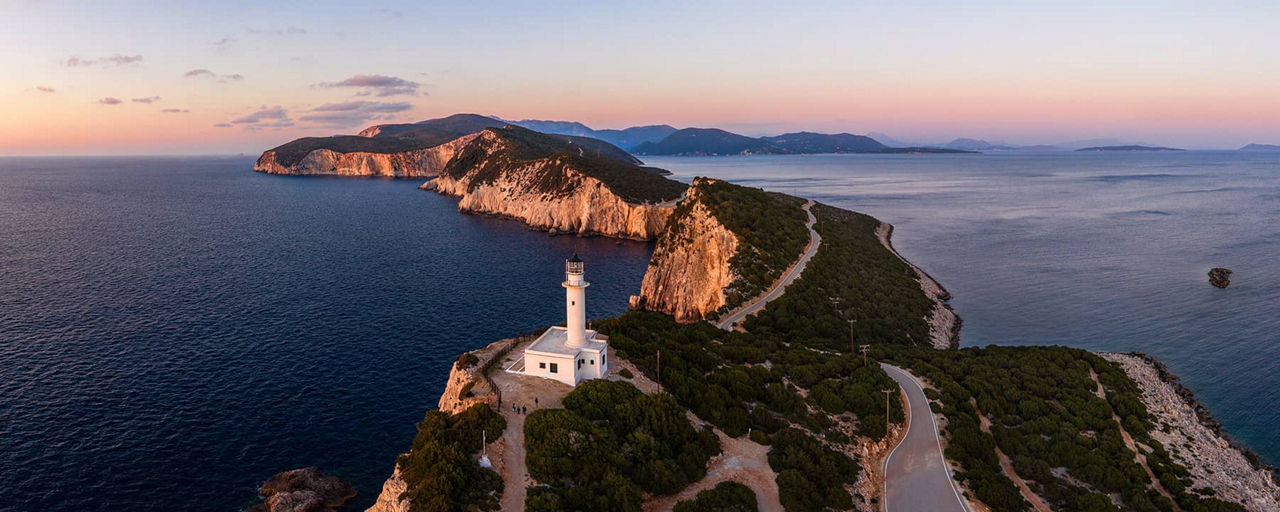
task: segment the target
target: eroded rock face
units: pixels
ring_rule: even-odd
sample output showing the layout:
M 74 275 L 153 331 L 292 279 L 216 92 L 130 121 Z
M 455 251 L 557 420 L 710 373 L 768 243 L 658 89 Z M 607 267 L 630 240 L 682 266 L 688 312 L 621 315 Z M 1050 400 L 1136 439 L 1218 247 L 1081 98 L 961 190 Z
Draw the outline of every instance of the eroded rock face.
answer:
M 323 474 L 317 467 L 308 467 L 279 473 L 266 481 L 258 492 L 265 500 L 261 503 L 247 510 L 250 512 L 336 512 L 348 501 L 356 495 L 352 485 L 343 481 L 337 477 Z
M 483 162 L 473 163 L 468 172 L 459 176 L 440 175 L 421 187 L 460 199 L 458 209 L 464 212 L 497 215 L 520 219 L 532 229 L 584 235 L 591 234 L 640 240 L 653 240 L 659 235 L 675 204 L 640 204 L 627 202 L 613 192 L 602 182 L 575 169 L 572 164 L 553 156 L 548 158 L 526 161 L 505 169 L 496 176 L 480 177 Z M 478 134 L 479 160 L 503 151 L 506 143 L 489 131 Z M 549 178 L 564 184 L 563 193 L 547 192 L 541 189 Z
M 377 500 L 373 506 L 366 510 L 366 512 L 408 512 L 410 509 L 410 501 L 400 498 L 407 490 L 407 485 L 401 476 L 400 471 L 397 465 L 391 477 L 385 481 L 381 492 Z
M 342 153 L 327 149 L 317 149 L 312 151 L 296 164 L 287 166 L 278 162 L 275 151 L 266 151 L 257 161 L 253 170 L 270 174 L 297 175 L 359 176 L 405 178 L 423 178 L 436 176 L 453 157 L 457 150 L 477 135 L 471 134 L 434 147 L 397 153 L 380 153 L 358 152 Z
M 1210 284 L 1219 288 L 1226 288 L 1230 283 L 1229 277 L 1232 273 L 1231 269 L 1223 268 L 1213 268 L 1208 273 Z
M 725 305 L 725 289 L 738 277 L 730 265 L 730 260 L 738 251 L 739 239 L 715 218 L 711 211 L 701 200 L 701 195 L 696 184 L 690 188 L 685 200 L 688 210 L 682 213 L 660 237 L 643 280 L 640 295 L 631 297 L 630 308 L 661 312 L 673 315 L 678 322 L 686 323 L 698 321 Z

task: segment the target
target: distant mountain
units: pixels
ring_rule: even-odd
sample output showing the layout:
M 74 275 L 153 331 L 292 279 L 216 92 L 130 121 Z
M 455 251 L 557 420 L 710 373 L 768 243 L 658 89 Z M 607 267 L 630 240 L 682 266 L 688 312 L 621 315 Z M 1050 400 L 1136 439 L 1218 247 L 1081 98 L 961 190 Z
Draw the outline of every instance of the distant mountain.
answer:
M 1243 147 L 1239 148 L 1240 151 L 1280 151 L 1280 145 L 1262 144 L 1255 143 L 1251 143 Z
M 714 128 L 686 128 L 675 132 L 658 142 L 641 144 L 633 150 L 636 154 L 647 155 L 698 156 L 769 154 L 865 153 L 965 153 L 970 151 L 941 148 L 928 148 L 918 147 L 896 148 L 889 147 L 869 137 L 845 133 L 837 134 L 824 134 L 808 132 L 791 133 L 777 136 L 754 138 Z
M 1182 149 L 1156 146 L 1134 145 L 1120 145 L 1118 146 L 1102 146 L 1082 148 L 1074 151 L 1081 152 L 1152 152 L 1175 151 L 1185 151 Z
M 1012 146 L 994 144 L 984 140 L 968 138 L 958 138 L 941 145 L 941 147 L 952 149 L 975 151 L 1002 150 L 1019 149 Z
M 764 154 L 790 154 L 795 152 L 764 139 L 749 137 L 714 128 L 685 128 L 672 133 L 660 141 L 643 143 L 633 149 L 635 153 L 643 155 L 667 155 L 690 156 Z
M 1083 148 L 1096 147 L 1134 145 L 1150 146 L 1154 145 L 1145 142 L 1137 141 L 1127 141 L 1111 138 L 1097 138 L 1056 143 L 1052 145 L 1065 149 L 1074 150 Z
M 544 133 L 591 137 L 604 140 L 629 151 L 642 143 L 659 141 L 677 130 L 667 125 L 655 125 L 631 127 L 624 129 L 607 129 L 595 130 L 579 122 L 565 121 L 533 120 L 510 121 L 510 123 L 536 131 Z
M 885 145 L 867 136 L 855 135 L 847 133 L 833 134 L 824 134 L 809 132 L 799 132 L 770 137 L 765 137 L 761 139 L 798 153 L 843 153 L 877 151 L 888 149 Z

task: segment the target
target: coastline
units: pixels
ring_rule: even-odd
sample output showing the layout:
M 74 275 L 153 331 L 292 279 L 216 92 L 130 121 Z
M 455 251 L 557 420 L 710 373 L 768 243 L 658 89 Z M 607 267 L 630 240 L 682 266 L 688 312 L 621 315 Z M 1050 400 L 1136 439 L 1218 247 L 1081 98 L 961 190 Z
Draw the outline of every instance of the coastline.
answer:
M 1191 392 L 1157 358 L 1141 353 L 1120 353 L 1098 352 L 1099 356 L 1120 366 L 1142 389 L 1142 403 L 1157 420 L 1157 428 L 1150 433 L 1171 455 L 1174 460 L 1187 468 L 1193 481 L 1192 489 L 1208 488 L 1213 490 L 1216 497 L 1242 504 L 1247 510 L 1259 512 L 1280 510 L 1280 478 L 1276 472 L 1277 468 L 1267 465 L 1250 449 L 1232 440 Z
M 953 296 L 941 284 L 926 272 L 903 256 L 893 247 L 891 239 L 894 228 L 892 224 L 880 220 L 876 233 L 882 244 L 898 258 L 912 268 L 916 273 L 922 289 L 925 293 L 934 303 L 933 313 L 928 320 L 930 327 L 930 340 L 932 348 L 953 350 L 959 348 L 959 333 L 963 324 L 963 320 L 947 302 Z

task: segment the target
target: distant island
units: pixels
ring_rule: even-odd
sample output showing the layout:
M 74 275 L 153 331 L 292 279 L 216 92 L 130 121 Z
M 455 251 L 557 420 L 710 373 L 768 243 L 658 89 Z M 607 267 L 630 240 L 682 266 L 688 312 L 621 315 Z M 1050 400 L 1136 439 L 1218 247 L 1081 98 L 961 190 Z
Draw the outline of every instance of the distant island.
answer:
M 1153 152 L 1176 151 L 1186 151 L 1182 149 L 1157 146 L 1131 145 L 1120 145 L 1118 146 L 1106 146 L 1088 147 L 1074 150 L 1078 152 Z
M 1251 143 L 1238 149 L 1241 151 L 1280 151 L 1280 145 L 1264 144 L 1255 143 Z
M 846 153 L 902 154 L 925 153 L 975 153 L 969 150 L 927 147 L 911 147 L 897 148 L 887 146 L 869 137 L 847 133 L 831 134 L 800 132 L 754 138 L 715 128 L 685 128 L 674 132 L 659 141 L 643 143 L 635 147 L 632 152 L 639 155 L 692 156 Z

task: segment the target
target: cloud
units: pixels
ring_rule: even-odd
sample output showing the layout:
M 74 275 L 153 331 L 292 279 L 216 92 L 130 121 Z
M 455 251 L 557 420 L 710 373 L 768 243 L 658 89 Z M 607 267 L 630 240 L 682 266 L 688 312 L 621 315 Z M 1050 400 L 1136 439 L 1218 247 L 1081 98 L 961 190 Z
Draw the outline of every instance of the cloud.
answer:
M 201 68 L 202 69 L 194 69 L 189 71 L 184 74 L 184 77 L 191 78 L 201 78 L 205 77 L 212 78 L 217 78 L 218 83 L 226 83 L 230 81 L 241 81 L 245 79 L 243 75 L 236 73 L 218 76 L 218 74 L 210 70 Z
M 236 41 L 234 38 L 229 37 L 225 37 L 211 43 L 220 50 L 225 48 Z
M 280 106 L 268 107 L 264 105 L 254 112 L 250 114 L 236 118 L 230 121 L 231 124 L 255 124 L 265 120 L 274 120 L 277 122 L 290 122 L 287 111 Z
M 380 97 L 403 95 L 415 95 L 422 84 L 397 77 L 381 75 L 356 75 L 337 82 L 326 82 L 317 84 L 313 87 L 328 88 L 365 88 L 358 95 L 366 95 L 371 92 Z
M 407 102 L 348 101 L 344 102 L 324 104 L 313 109 L 308 113 L 299 117 L 299 120 L 320 124 L 331 127 L 344 127 L 356 125 L 375 119 L 390 119 L 395 117 L 389 114 L 402 112 L 412 109 L 412 105 Z
M 163 113 L 189 113 L 188 109 L 167 108 L 160 111 Z
M 278 28 L 268 29 L 259 29 L 251 28 L 246 30 L 247 33 L 255 35 L 264 35 L 290 37 L 295 36 L 305 35 L 308 30 L 298 27 L 290 26 L 283 29 Z
M 139 103 L 145 103 L 149 104 L 160 100 L 162 98 L 158 96 L 152 96 L 154 97 L 135 98 L 131 99 L 132 102 Z
M 94 59 L 85 59 L 77 56 L 73 56 L 67 59 L 64 64 L 68 67 L 87 67 L 99 65 L 106 66 L 124 66 L 141 62 L 144 58 L 140 55 L 135 55 L 129 56 L 118 54 L 110 56 Z
M 218 123 L 213 125 L 213 127 L 218 128 L 227 128 L 232 127 L 232 124 L 228 123 Z
M 123 103 L 123 100 L 113 97 L 105 97 L 97 101 L 98 103 L 106 105 L 117 105 Z
M 49 93 L 55 93 L 56 91 L 54 88 L 46 86 L 36 86 L 35 89 L 40 92 Z

